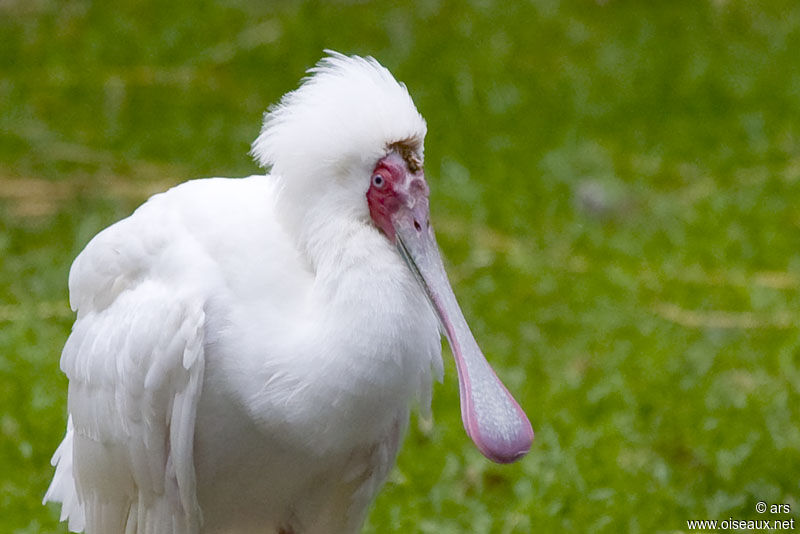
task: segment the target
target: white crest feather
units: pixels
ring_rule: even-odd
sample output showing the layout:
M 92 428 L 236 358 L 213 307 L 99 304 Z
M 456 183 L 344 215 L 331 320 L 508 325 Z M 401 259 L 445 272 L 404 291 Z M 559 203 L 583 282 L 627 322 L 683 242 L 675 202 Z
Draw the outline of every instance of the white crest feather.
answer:
M 354 165 L 372 164 L 385 154 L 388 145 L 401 142 L 412 149 L 421 161 L 426 125 L 424 120 L 417 110 L 404 84 L 397 82 L 389 71 L 371 57 L 347 56 L 328 50 L 329 56 L 321 60 L 311 69 L 299 88 L 287 94 L 267 112 L 261 133 L 253 144 L 251 153 L 262 166 L 272 169 L 273 174 L 293 180 L 305 176 L 315 176 L 319 168 L 350 168 Z

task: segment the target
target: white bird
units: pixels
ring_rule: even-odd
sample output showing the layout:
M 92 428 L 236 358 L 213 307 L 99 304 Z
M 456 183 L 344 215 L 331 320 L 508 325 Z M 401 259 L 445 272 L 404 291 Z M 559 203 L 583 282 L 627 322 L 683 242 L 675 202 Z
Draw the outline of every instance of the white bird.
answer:
M 528 452 L 534 435 L 526 416 L 490 368 L 472 336 L 449 285 L 429 222 L 428 189 L 423 170 L 423 141 L 427 128 L 404 86 L 372 58 L 348 57 L 332 52 L 309 71 L 310 75 L 268 112 L 252 153 L 270 173 L 246 178 L 193 180 L 151 198 L 130 216 L 99 233 L 75 260 L 69 276 L 70 302 L 78 316 L 62 353 L 61 368 L 69 378 L 67 431 L 52 460 L 57 469 L 44 501 L 60 502 L 70 530 L 91 534 L 238 533 L 324 534 L 353 533 L 360 529 L 368 506 L 393 466 L 414 402 L 429 409 L 432 380 L 442 375 L 440 328 L 448 339 L 457 363 L 464 427 L 482 453 L 496 462 L 512 462 Z

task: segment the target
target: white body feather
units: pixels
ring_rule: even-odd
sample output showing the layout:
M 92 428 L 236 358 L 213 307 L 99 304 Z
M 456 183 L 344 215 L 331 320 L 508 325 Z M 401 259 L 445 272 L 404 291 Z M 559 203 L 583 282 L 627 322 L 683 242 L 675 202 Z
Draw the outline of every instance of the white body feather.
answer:
M 61 367 L 70 379 L 68 433 L 55 455 L 56 473 L 45 499 L 59 502 L 71 530 L 93 534 L 142 533 L 344 533 L 358 531 L 367 506 L 391 469 L 415 397 L 428 407 L 432 377 L 441 375 L 439 324 L 417 282 L 387 238 L 370 222 L 364 199 L 370 168 L 390 143 L 416 137 L 421 142 L 426 130 L 405 89 L 374 61 L 335 56 L 323 61 L 314 76 L 273 110 L 254 149 L 261 162 L 272 167 L 272 176 L 190 181 L 151 199 L 128 218 L 99 233 L 74 262 L 70 275 L 70 301 L 78 316 L 62 356 Z M 332 96 L 337 105 L 318 106 L 316 92 Z M 357 109 L 362 121 L 341 122 Z

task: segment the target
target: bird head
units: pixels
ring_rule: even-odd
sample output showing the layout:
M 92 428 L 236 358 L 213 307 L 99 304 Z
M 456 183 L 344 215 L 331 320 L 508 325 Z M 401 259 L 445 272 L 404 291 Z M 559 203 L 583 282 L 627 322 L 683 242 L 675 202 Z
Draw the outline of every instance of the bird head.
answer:
M 288 93 L 266 113 L 262 131 L 252 146 L 252 153 L 262 166 L 269 168 L 280 183 L 285 195 L 293 197 L 297 204 L 313 209 L 319 209 L 318 200 L 336 200 L 337 210 L 367 220 L 368 210 L 363 197 L 370 184 L 371 172 L 379 160 L 400 148 L 403 155 L 422 165 L 426 123 L 415 107 L 405 86 L 397 82 L 389 71 L 372 58 L 349 57 L 330 51 L 309 73 L 297 89 Z
M 293 214 L 308 224 L 309 218 L 321 220 L 331 216 L 325 208 L 334 206 L 339 217 L 344 212 L 379 229 L 405 262 L 429 301 L 451 346 L 458 370 L 463 424 L 468 434 L 484 455 L 497 462 L 512 462 L 528 452 L 533 438 L 533 431 L 527 417 L 488 364 L 470 331 L 447 278 L 429 218 L 429 190 L 423 167 L 423 142 L 426 132 L 426 123 L 417 111 L 405 86 L 397 82 L 388 71 L 372 58 L 348 57 L 332 52 L 314 67 L 298 89 L 287 94 L 266 115 L 263 129 L 253 146 L 252 153 L 261 164 L 271 169 L 293 207 L 304 206 Z

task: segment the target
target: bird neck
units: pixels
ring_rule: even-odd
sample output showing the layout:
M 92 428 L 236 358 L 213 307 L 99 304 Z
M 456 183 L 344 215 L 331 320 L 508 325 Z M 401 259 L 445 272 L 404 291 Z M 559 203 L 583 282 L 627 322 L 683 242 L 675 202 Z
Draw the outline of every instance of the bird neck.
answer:
M 415 284 L 412 275 L 390 241 L 371 221 L 364 191 L 344 188 L 341 183 L 327 189 L 296 189 L 291 181 L 285 181 L 280 192 L 281 197 L 276 205 L 279 220 L 294 241 L 299 254 L 303 258 L 314 280 L 312 290 L 313 301 L 330 306 L 339 301 L 352 306 L 352 299 L 357 296 L 361 304 L 367 301 L 379 302 L 401 288 L 407 291 L 406 284 Z
M 306 261 L 310 271 L 318 275 L 328 275 L 347 266 L 346 260 L 349 253 L 364 250 L 365 246 L 375 246 L 379 248 L 391 248 L 388 242 L 371 223 L 364 192 L 334 187 L 323 189 L 297 188 L 292 181 L 283 181 L 279 194 L 280 198 L 276 204 L 278 217 L 287 234 L 292 238 L 299 253 Z M 382 238 L 387 243 L 381 243 L 378 238 Z
M 308 232 L 301 240 L 302 248 L 315 276 L 314 291 L 320 296 L 330 301 L 340 295 L 359 295 L 363 297 L 380 290 L 380 281 L 392 276 L 391 271 L 402 265 L 402 261 L 384 235 L 368 222 L 340 215 L 331 215 L 318 222 L 317 228 L 311 220 L 306 227 Z

